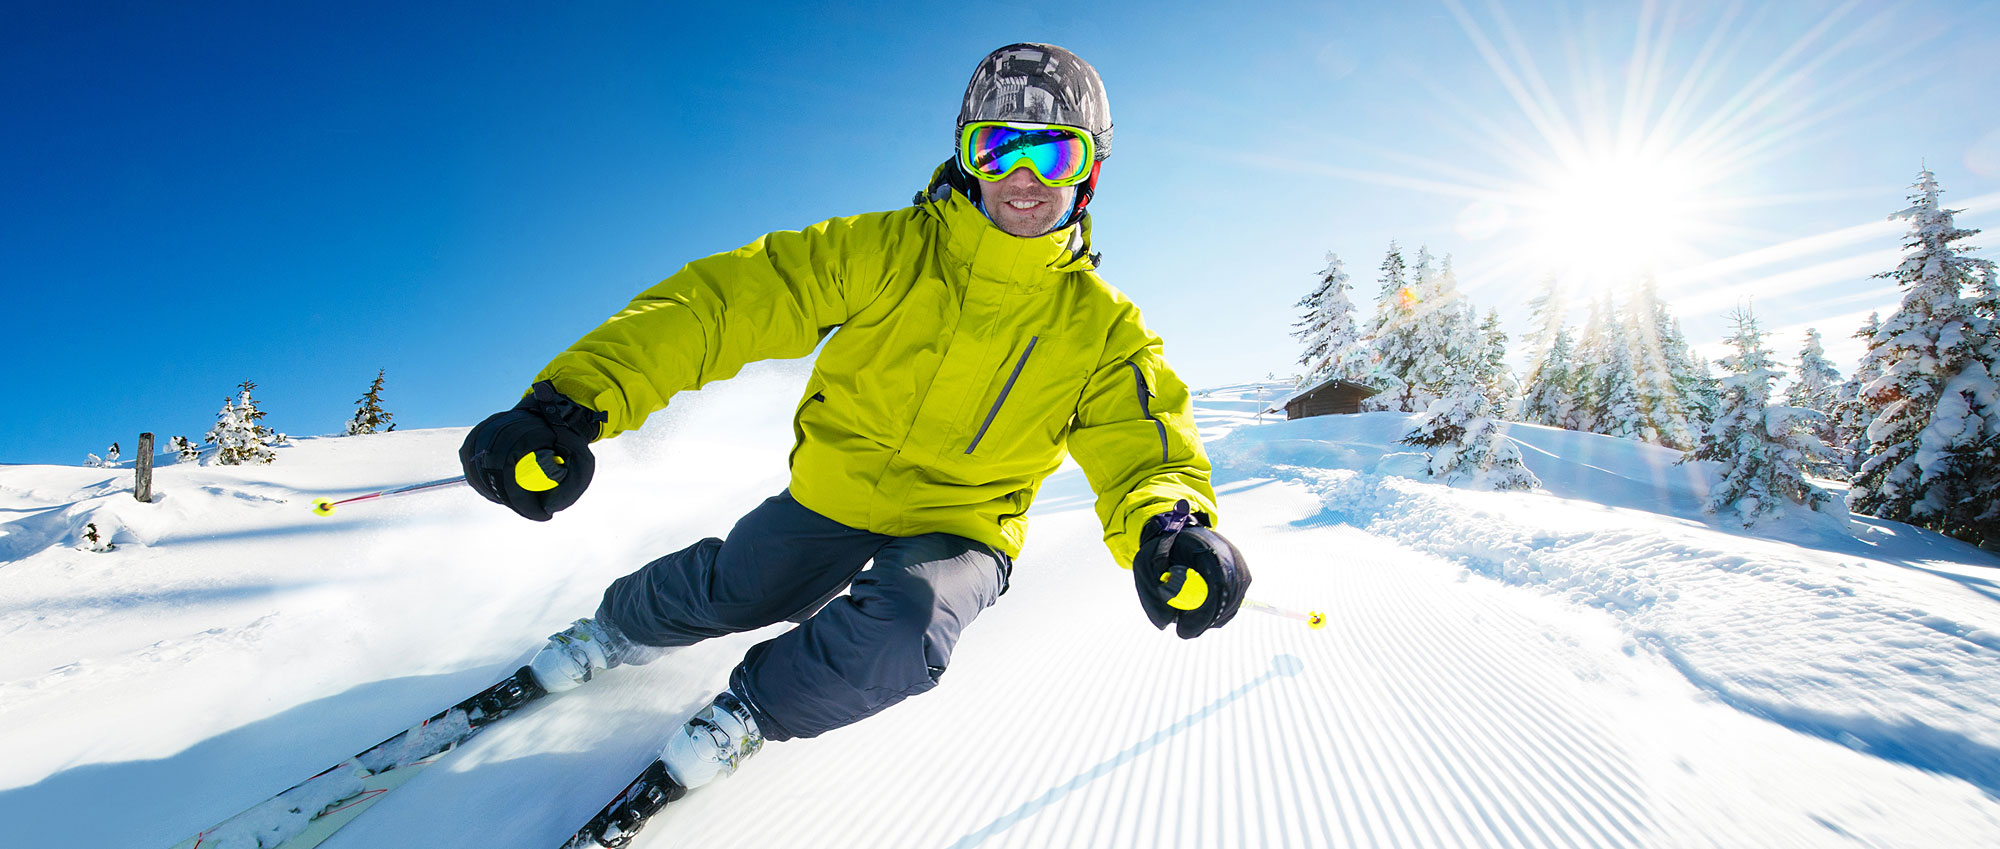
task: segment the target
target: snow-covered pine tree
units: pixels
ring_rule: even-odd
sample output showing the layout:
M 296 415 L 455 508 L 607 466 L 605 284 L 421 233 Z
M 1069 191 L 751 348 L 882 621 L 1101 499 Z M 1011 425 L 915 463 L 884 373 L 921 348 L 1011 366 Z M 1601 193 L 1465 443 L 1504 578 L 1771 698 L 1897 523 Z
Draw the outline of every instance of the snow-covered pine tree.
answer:
M 1559 324 L 1551 345 L 1536 365 L 1524 394 L 1521 409 L 1521 421 L 1558 427 L 1569 427 L 1574 420 L 1574 387 L 1577 382 L 1573 374 L 1572 345 L 1568 328 Z
M 1591 302 L 1571 359 L 1571 413 L 1569 419 L 1558 426 L 1584 432 L 1595 432 L 1602 413 L 1602 405 L 1597 393 L 1600 374 L 1609 361 L 1607 337 L 1609 306 L 1602 296 Z
M 1430 385 L 1432 395 L 1443 397 L 1483 391 L 1486 352 L 1489 342 L 1482 330 L 1477 309 L 1459 288 L 1451 256 L 1447 254 L 1433 285 L 1431 299 L 1436 305 L 1434 338 L 1437 344 L 1436 351 L 1440 353 Z M 1504 333 L 1500 334 L 1500 357 L 1504 361 Z M 1498 369 L 1504 373 L 1504 363 Z
M 107 447 L 105 458 L 104 456 L 105 465 L 109 466 L 114 465 L 121 458 L 121 447 L 119 443 L 115 442 Z
M 1557 333 L 1566 326 L 1567 305 L 1557 279 L 1552 275 L 1544 281 L 1542 291 L 1529 300 L 1530 318 L 1530 333 L 1524 340 L 1528 354 L 1528 363 L 1539 364 L 1555 341 Z M 1535 377 L 1532 365 L 1525 382 L 1532 383 Z
M 1638 436 L 1645 441 L 1683 450 L 1693 447 L 1694 439 L 1686 403 L 1674 372 L 1686 369 L 1686 348 L 1665 305 L 1658 297 L 1654 279 L 1648 273 L 1627 305 L 1623 328 L 1633 367 L 1638 410 Z
M 392 415 L 382 409 L 380 395 L 382 391 L 385 377 L 385 370 L 378 370 L 378 375 L 367 392 L 356 401 L 357 409 L 352 419 L 346 425 L 346 435 L 372 434 L 380 431 L 393 431 Z
M 1721 476 L 1704 509 L 1713 514 L 1734 519 L 1746 528 L 1765 515 L 1775 513 L 1785 501 L 1818 509 L 1831 503 L 1831 496 L 1804 480 L 1807 464 L 1825 455 L 1825 449 L 1807 427 L 1819 414 L 1794 407 L 1770 404 L 1772 381 L 1780 375 L 1749 307 L 1741 307 L 1731 316 L 1735 329 L 1730 341 L 1734 352 L 1724 357 L 1723 402 L 1712 424 L 1682 461 L 1707 460 L 1720 464 Z
M 1688 349 L 1684 375 L 1676 377 L 1676 383 L 1682 390 L 1682 396 L 1689 414 L 1690 429 L 1696 433 L 1706 432 L 1720 410 L 1722 389 L 1719 380 L 1714 377 L 1708 359 Z M 1676 321 L 1676 334 L 1680 330 Z
M 76 549 L 93 552 L 108 552 L 116 549 L 116 545 L 111 542 L 115 532 L 108 522 L 106 527 L 101 529 L 96 522 L 88 522 L 79 530 Z
M 1570 424 L 1571 429 L 1635 439 L 1641 437 L 1637 388 L 1638 379 L 1622 323 L 1614 319 L 1616 307 L 1608 295 L 1594 303 L 1576 356 L 1575 387 L 1576 408 Z
M 1986 494 L 1985 506 L 1967 511 L 1968 537 L 1989 550 L 2000 550 L 2000 494 L 2000 458 L 2000 401 L 2000 397 L 1989 396 L 1983 402 L 1983 416 L 1987 434 L 1967 460 L 1971 465 L 1972 491 Z M 1973 307 L 1979 323 L 1974 329 L 1975 358 L 1990 378 L 2000 382 L 2000 279 L 1996 279 L 1996 265 L 1989 262 Z
M 1530 315 L 1530 332 L 1524 340 L 1528 353 L 1527 357 L 1528 369 L 1521 379 L 1521 403 L 1515 406 L 1519 420 L 1545 424 L 1550 422 L 1538 422 L 1528 416 L 1526 409 L 1526 399 L 1542 383 L 1540 371 L 1558 334 L 1565 329 L 1567 307 L 1557 280 L 1552 274 L 1544 283 L 1542 291 L 1529 301 Z
M 1834 409 L 1839 389 L 1840 373 L 1826 358 L 1820 335 L 1816 329 L 1808 327 L 1794 376 L 1786 394 L 1786 403 L 1791 406 L 1807 409 L 1820 413 L 1822 417 L 1814 428 L 1814 435 L 1832 450 L 1839 442 L 1835 429 Z
M 1990 323 L 1963 294 L 1995 266 L 1989 261 L 1968 256 L 1973 247 L 1952 244 L 1980 231 L 1957 228 L 1952 210 L 1941 207 L 1935 174 L 1924 169 L 1910 196 L 1911 206 L 1890 217 L 1910 220 L 1902 264 L 1877 276 L 1896 280 L 1904 294 L 1897 311 L 1882 322 L 1873 340 L 1881 356 L 1883 374 L 1862 389 L 1862 396 L 1877 412 L 1868 428 L 1869 451 L 1848 495 L 1850 507 L 1857 512 L 1932 528 L 1976 543 L 1991 537 L 1995 500 L 1991 489 L 1980 489 L 1995 475 L 1988 464 L 2000 439 L 2000 388 L 1994 385 Z
M 1447 255 L 1436 273 L 1423 276 L 1416 327 L 1418 356 L 1410 379 L 1418 386 L 1425 401 L 1418 409 L 1427 409 L 1431 401 L 1478 391 L 1482 347 L 1476 311 L 1459 290 L 1451 256 Z M 1426 252 L 1420 249 L 1420 260 Z
M 1436 400 L 1478 385 L 1480 345 L 1476 315 L 1459 291 L 1449 257 L 1436 269 L 1427 247 L 1420 247 L 1411 281 L 1377 311 L 1393 317 L 1373 343 L 1375 367 L 1369 381 L 1383 391 L 1364 402 L 1365 409 L 1421 412 Z
M 1881 376 L 1883 353 L 1875 339 L 1880 327 L 1879 313 L 1871 312 L 1866 323 L 1852 336 L 1863 341 L 1866 347 L 1854 373 L 1838 390 L 1833 414 L 1835 441 L 1832 447 L 1845 468 L 1847 479 L 1857 474 L 1868 456 L 1867 430 L 1878 410 L 1863 395 L 1864 388 Z
M 1612 335 L 1607 351 L 1609 359 L 1599 373 L 1593 394 L 1600 406 L 1595 432 L 1638 441 L 1655 441 L 1648 436 L 1657 437 L 1657 433 L 1648 431 L 1639 396 L 1639 378 L 1632 359 L 1632 349 L 1624 338 L 1624 324 L 1613 321 L 1608 328 Z
M 1478 327 L 1480 346 L 1477 379 L 1496 414 L 1503 418 L 1505 413 L 1512 408 L 1520 392 L 1519 381 L 1506 364 L 1508 335 L 1503 329 L 1497 308 L 1490 308 Z
M 1348 293 L 1348 277 L 1335 253 L 1326 252 L 1327 265 L 1317 275 L 1317 287 L 1296 304 L 1303 312 L 1292 334 L 1306 345 L 1299 362 L 1306 369 L 1302 379 L 1309 384 L 1333 377 L 1359 379 L 1365 375 L 1366 361 L 1353 313 L 1354 308 Z
M 269 464 L 276 458 L 271 446 L 285 438 L 260 424 L 266 414 L 257 407 L 251 393 L 256 384 L 244 380 L 237 399 L 226 399 L 215 426 L 206 435 L 205 442 L 218 446 L 217 462 L 227 465 L 246 464 Z
M 1518 448 L 1502 431 L 1491 404 L 1475 387 L 1434 402 L 1412 430 L 1401 439 L 1402 443 L 1430 448 L 1429 472 L 1431 477 L 1448 485 L 1487 490 L 1532 490 L 1541 483 L 1524 465 Z
M 1420 292 L 1426 286 L 1430 260 L 1427 248 L 1421 249 L 1414 282 L 1405 278 L 1406 267 L 1398 246 L 1392 240 L 1389 253 L 1383 262 L 1378 299 L 1368 338 L 1372 367 L 1368 382 L 1381 391 L 1363 401 L 1364 409 L 1409 412 L 1419 412 L 1429 401 L 1416 396 L 1419 391 L 1410 378 L 1423 354 L 1419 347 L 1416 327 L 1422 306 Z
M 1381 275 L 1378 280 L 1377 311 L 1368 329 L 1369 335 L 1377 335 L 1393 318 L 1393 314 L 1381 309 L 1381 305 L 1394 303 L 1403 293 L 1407 285 L 1407 264 L 1396 241 L 1392 239 L 1384 259 L 1379 268 Z
M 100 468 L 104 466 L 105 462 L 102 457 L 95 453 L 88 453 L 84 465 L 91 468 Z
M 194 442 L 186 436 L 170 436 L 167 443 L 169 450 L 176 453 L 178 463 L 188 463 L 197 462 L 200 458 L 200 449 L 199 444 Z

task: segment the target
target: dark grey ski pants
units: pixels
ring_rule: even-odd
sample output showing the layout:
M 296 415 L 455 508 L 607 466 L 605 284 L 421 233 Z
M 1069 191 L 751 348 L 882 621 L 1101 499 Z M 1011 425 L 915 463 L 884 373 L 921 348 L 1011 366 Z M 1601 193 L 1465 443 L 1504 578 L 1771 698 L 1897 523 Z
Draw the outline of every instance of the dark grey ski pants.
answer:
M 789 619 L 800 626 L 752 647 L 731 676 L 731 685 L 749 699 L 767 740 L 805 739 L 855 722 L 935 686 L 964 627 L 1006 590 L 1011 563 L 1004 553 L 978 541 L 943 533 L 898 538 L 854 529 L 810 511 L 785 492 L 768 499 L 737 522 L 725 541 L 709 537 L 617 580 L 607 589 L 598 613 L 636 643 L 655 646 L 685 646 L 710 637 L 751 630 Z

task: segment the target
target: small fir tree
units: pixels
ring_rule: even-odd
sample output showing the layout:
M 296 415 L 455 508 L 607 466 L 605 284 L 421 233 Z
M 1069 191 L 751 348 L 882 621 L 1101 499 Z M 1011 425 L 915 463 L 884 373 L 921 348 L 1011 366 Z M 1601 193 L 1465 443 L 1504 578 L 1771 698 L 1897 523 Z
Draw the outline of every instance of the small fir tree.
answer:
M 1431 477 L 1448 485 L 1487 490 L 1532 490 L 1541 483 L 1524 465 L 1518 447 L 1502 433 L 1491 405 L 1481 393 L 1471 390 L 1434 402 L 1412 430 L 1401 439 L 1402 443 L 1430 448 L 1429 472 Z
M 1994 384 L 1992 325 L 1963 294 L 1993 270 L 1993 262 L 1968 256 L 1973 247 L 1952 244 L 1980 232 L 1956 227 L 1952 211 L 1939 204 L 1941 191 L 1932 172 L 1924 170 L 1912 190 L 1910 207 L 1890 217 L 1910 220 L 1902 264 L 1877 276 L 1896 280 L 1904 295 L 1898 309 L 1877 328 L 1870 348 L 1881 357 L 1882 375 L 1861 389 L 1862 398 L 1875 413 L 1868 427 L 1868 455 L 1855 477 L 1848 502 L 1855 511 L 1935 529 L 1974 542 L 2000 538 L 1984 518 L 1996 512 L 1988 481 L 2000 477 L 1991 470 L 1995 443 L 2000 441 L 2000 388 Z
M 1544 359 L 1559 333 L 1566 327 L 1566 305 L 1558 281 L 1552 276 L 1545 281 L 1543 290 L 1529 301 L 1531 326 L 1530 333 L 1524 340 L 1527 346 L 1530 368 L 1523 385 L 1531 385 L 1537 382 L 1535 370 Z
M 1805 341 L 1799 355 L 1799 362 L 1786 395 L 1787 405 L 1814 411 L 1822 415 L 1813 433 L 1830 449 L 1839 444 L 1834 413 L 1839 390 L 1840 373 L 1826 358 L 1820 335 L 1815 328 L 1807 328 Z
M 1868 456 L 1867 430 L 1879 409 L 1870 404 L 1863 391 L 1866 387 L 1882 375 L 1882 350 L 1875 340 L 1880 327 L 1879 313 L 1871 312 L 1866 323 L 1852 337 L 1863 340 L 1866 347 L 1853 375 L 1838 389 L 1833 416 L 1836 440 L 1832 446 L 1845 468 L 1847 478 L 1857 474 Z
M 1732 314 L 1735 330 L 1730 342 L 1734 351 L 1722 360 L 1725 371 L 1722 404 L 1712 424 L 1682 461 L 1707 460 L 1720 464 L 1721 477 L 1704 509 L 1747 527 L 1778 510 L 1787 501 L 1817 509 L 1831 503 L 1831 497 L 1805 480 L 1807 464 L 1824 455 L 1825 449 L 1807 428 L 1818 415 L 1812 411 L 1769 403 L 1773 380 L 1781 374 L 1762 343 L 1764 335 L 1747 306 Z
M 1690 426 L 1698 432 L 1705 432 L 1712 424 L 1719 412 L 1722 401 L 1722 388 L 1719 380 L 1713 376 L 1709 361 L 1705 358 L 1690 351 L 1685 379 L 1676 382 L 1683 387 L 1683 395 L 1689 412 Z
M 1511 408 L 1520 392 L 1520 383 L 1506 365 L 1508 335 L 1502 327 L 1497 308 L 1491 308 L 1478 326 L 1480 353 L 1477 363 L 1477 380 L 1487 398 L 1493 405 L 1496 412 L 1503 412 Z
M 116 545 L 111 542 L 114 532 L 110 526 L 100 529 L 96 522 L 89 522 L 79 531 L 76 549 L 93 552 L 108 552 L 116 549 Z
M 167 443 L 169 450 L 177 454 L 177 463 L 191 463 L 198 462 L 200 458 L 200 446 L 186 436 L 170 436 Z
M 1600 376 L 1609 362 L 1609 303 L 1601 297 L 1591 303 L 1572 358 L 1570 394 L 1572 398 L 1571 415 L 1559 426 L 1583 432 L 1596 432 L 1603 412 L 1603 404 L 1599 394 Z
M 271 430 L 260 424 L 266 413 L 258 408 L 252 396 L 255 384 L 249 381 L 241 383 L 238 398 L 233 400 L 226 398 L 217 423 L 207 434 L 205 442 L 218 446 L 217 462 L 225 465 L 250 464 L 267 464 L 276 460 L 271 446 L 284 441 L 284 435 Z
M 1655 281 L 1648 274 L 1628 304 L 1622 326 L 1635 376 L 1634 389 L 1638 405 L 1637 426 L 1638 436 L 1645 441 L 1683 450 L 1693 447 L 1694 437 L 1686 399 L 1676 372 L 1686 370 L 1687 349 L 1667 308 L 1658 297 Z
M 1354 308 L 1348 293 L 1348 276 L 1336 254 L 1329 251 L 1326 255 L 1327 265 L 1317 275 L 1318 282 L 1314 290 L 1295 304 L 1303 310 L 1292 335 L 1305 343 L 1305 350 L 1298 363 L 1305 368 L 1304 381 L 1311 384 L 1331 377 L 1359 379 L 1365 370 L 1365 358 L 1353 314 Z
M 1558 326 L 1551 345 L 1534 368 L 1522 401 L 1521 420 L 1530 423 L 1567 428 L 1574 419 L 1574 400 L 1573 389 L 1576 384 L 1572 362 L 1572 347 L 1568 327 Z
M 392 415 L 382 409 L 380 397 L 384 382 L 385 370 L 378 370 L 378 375 L 367 392 L 357 400 L 357 410 L 345 429 L 348 436 L 380 432 L 393 431 Z
M 1420 249 L 1413 280 L 1405 280 L 1405 265 L 1399 249 L 1392 240 L 1389 256 L 1385 257 L 1379 295 L 1369 337 L 1369 359 L 1373 365 L 1368 382 L 1381 390 L 1363 402 L 1364 409 L 1416 412 L 1429 400 L 1422 397 L 1422 385 L 1416 375 L 1425 356 L 1419 336 L 1418 324 L 1425 309 L 1422 290 L 1428 285 L 1430 258 L 1427 248 Z
M 1637 372 L 1632 362 L 1631 347 L 1625 336 L 1623 323 L 1614 319 L 1615 306 L 1608 296 L 1592 304 L 1591 318 L 1579 347 L 1574 375 L 1576 406 L 1569 426 L 1573 429 L 1633 439 L 1642 439 Z

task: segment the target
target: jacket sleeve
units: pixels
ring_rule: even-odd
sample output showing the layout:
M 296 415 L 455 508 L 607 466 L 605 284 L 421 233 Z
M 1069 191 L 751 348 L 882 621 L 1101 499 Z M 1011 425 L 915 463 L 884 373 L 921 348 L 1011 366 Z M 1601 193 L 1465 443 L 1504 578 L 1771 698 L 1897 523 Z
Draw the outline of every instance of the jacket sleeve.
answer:
M 1098 365 L 1085 388 L 1069 440 L 1070 449 L 1097 495 L 1096 512 L 1105 529 L 1105 542 L 1117 564 L 1129 569 L 1137 552 L 1142 529 L 1153 516 L 1171 511 L 1178 500 L 1186 499 L 1194 511 L 1204 513 L 1211 527 L 1217 518 L 1216 499 L 1211 483 L 1211 469 L 1193 420 L 1188 389 L 1164 361 L 1162 340 L 1144 327 L 1136 308 L 1128 308 L 1112 336 L 1105 360 Z
M 745 364 L 762 359 L 802 357 L 812 352 L 822 338 L 866 303 L 865 285 L 853 283 L 842 264 L 851 240 L 883 234 L 864 217 L 825 221 L 804 230 L 775 232 L 739 249 L 690 262 L 668 278 L 642 292 L 622 310 L 553 359 L 538 376 L 575 401 L 607 415 L 599 439 L 640 427 L 650 414 L 664 408 L 675 393 L 734 376 Z

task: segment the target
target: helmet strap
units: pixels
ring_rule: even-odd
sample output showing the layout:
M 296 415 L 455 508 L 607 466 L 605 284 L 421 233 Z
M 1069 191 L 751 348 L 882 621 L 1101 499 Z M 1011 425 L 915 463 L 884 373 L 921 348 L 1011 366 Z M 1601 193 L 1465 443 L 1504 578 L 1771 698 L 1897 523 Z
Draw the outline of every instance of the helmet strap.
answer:
M 1059 230 L 1081 220 L 1086 208 L 1094 196 L 1094 190 L 1103 162 L 1100 160 L 1093 163 L 1090 175 L 1085 181 L 1076 185 L 1076 195 L 1071 209 L 1054 230 Z

